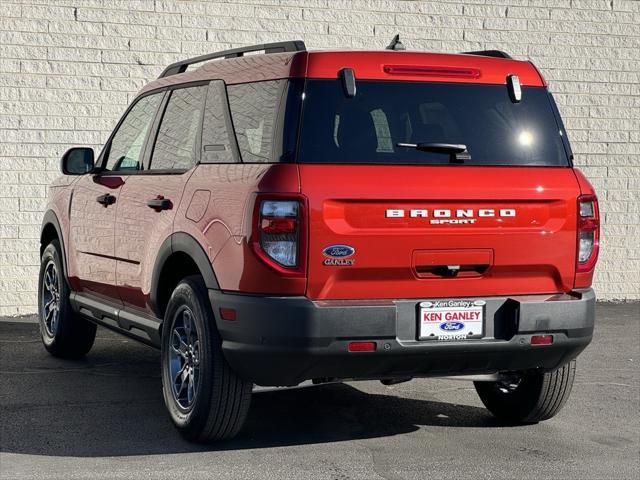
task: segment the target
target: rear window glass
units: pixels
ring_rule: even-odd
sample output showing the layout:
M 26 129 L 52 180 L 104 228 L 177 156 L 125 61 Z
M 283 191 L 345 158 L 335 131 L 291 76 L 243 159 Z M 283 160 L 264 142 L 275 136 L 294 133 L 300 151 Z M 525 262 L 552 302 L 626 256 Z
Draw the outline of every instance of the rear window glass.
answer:
M 398 143 L 441 143 L 466 145 L 470 158 L 464 164 L 481 165 L 565 166 L 569 164 L 546 89 L 535 87 L 522 87 L 522 102 L 512 103 L 506 85 L 453 84 L 416 82 L 357 81 L 357 94 L 352 99 L 345 96 L 341 80 L 308 80 L 305 92 L 298 161 L 304 163 L 449 164 L 451 154 L 420 151 L 416 149 L 398 146 Z

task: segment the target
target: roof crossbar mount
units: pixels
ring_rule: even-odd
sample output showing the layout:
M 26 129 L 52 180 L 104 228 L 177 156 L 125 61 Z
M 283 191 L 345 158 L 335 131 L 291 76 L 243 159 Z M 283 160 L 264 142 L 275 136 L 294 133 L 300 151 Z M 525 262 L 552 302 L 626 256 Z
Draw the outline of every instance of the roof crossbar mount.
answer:
M 485 50 L 481 51 L 477 51 L 461 52 L 464 54 L 483 56 L 491 57 L 500 58 L 512 59 L 512 57 L 508 54 L 502 51 L 498 50 Z
M 265 54 L 301 51 L 306 51 L 306 47 L 303 41 L 298 40 L 289 41 L 256 45 L 231 49 L 199 56 L 176 62 L 168 65 L 158 78 L 162 78 L 185 72 L 188 66 L 199 63 L 219 58 L 235 58 L 244 56 L 244 54 L 254 52 L 264 51 Z

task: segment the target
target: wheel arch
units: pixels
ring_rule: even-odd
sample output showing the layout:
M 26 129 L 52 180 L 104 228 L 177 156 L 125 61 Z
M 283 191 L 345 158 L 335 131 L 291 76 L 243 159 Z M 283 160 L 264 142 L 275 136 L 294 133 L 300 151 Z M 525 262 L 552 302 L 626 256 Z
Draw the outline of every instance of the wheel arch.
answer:
M 40 247 L 39 251 L 41 256 L 46 247 L 52 240 L 57 239 L 60 245 L 64 278 L 68 281 L 67 257 L 64 243 L 64 239 L 58 218 L 53 210 L 47 210 L 44 215 L 41 228 L 40 237 Z
M 176 232 L 166 238 L 160 247 L 152 272 L 150 295 L 150 305 L 158 317 L 162 318 L 172 290 L 182 278 L 194 274 L 199 274 L 203 279 L 207 289 L 220 289 L 211 261 L 200 243 L 192 236 L 183 232 Z

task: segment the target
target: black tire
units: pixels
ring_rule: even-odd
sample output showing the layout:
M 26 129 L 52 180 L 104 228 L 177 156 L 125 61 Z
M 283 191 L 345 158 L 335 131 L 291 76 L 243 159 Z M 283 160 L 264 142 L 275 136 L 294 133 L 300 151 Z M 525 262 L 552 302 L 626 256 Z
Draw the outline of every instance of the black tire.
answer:
M 40 332 L 43 343 L 47 351 L 54 356 L 62 358 L 74 359 L 83 357 L 89 352 L 93 345 L 96 333 L 96 325 L 82 318 L 72 310 L 69 299 L 70 290 L 66 281 L 61 260 L 61 250 L 58 240 L 53 240 L 43 251 L 39 276 L 38 300 Z
M 172 293 L 165 314 L 161 347 L 163 396 L 172 421 L 181 434 L 190 441 L 205 442 L 232 438 L 237 435 L 245 421 L 250 406 L 252 383 L 242 379 L 229 367 L 223 355 L 221 341 L 203 280 L 198 276 L 190 276 L 181 281 Z M 187 374 L 186 386 L 183 372 L 186 368 Z M 192 332 L 195 326 L 195 338 Z M 174 379 L 181 384 L 174 383 Z
M 492 414 L 503 421 L 516 424 L 536 423 L 554 417 L 563 407 L 570 395 L 575 377 L 576 361 L 572 361 L 555 371 L 544 373 L 527 373 L 515 377 L 518 386 L 512 384 L 510 388 L 503 382 L 474 382 L 475 387 L 483 403 Z

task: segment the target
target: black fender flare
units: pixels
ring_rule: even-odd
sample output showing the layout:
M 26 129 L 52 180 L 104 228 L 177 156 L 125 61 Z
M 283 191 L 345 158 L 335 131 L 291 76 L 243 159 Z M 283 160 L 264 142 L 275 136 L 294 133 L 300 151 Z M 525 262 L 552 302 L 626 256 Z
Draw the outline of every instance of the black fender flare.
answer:
M 152 273 L 151 287 L 150 292 L 150 305 L 157 313 L 159 290 L 160 276 L 166 262 L 172 254 L 180 252 L 187 254 L 194 262 L 197 266 L 204 280 L 207 289 L 212 289 L 219 290 L 219 285 L 211 261 L 200 244 L 195 238 L 188 234 L 183 232 L 176 232 L 167 237 L 161 245 L 158 251 Z
M 40 235 L 40 256 L 45 246 L 43 243 L 43 236 L 45 228 L 49 225 L 52 225 L 56 232 L 60 244 L 63 269 L 64 277 L 68 280 L 67 257 L 64 243 L 64 239 L 58 218 L 54 211 L 49 209 L 45 212 L 41 226 Z

